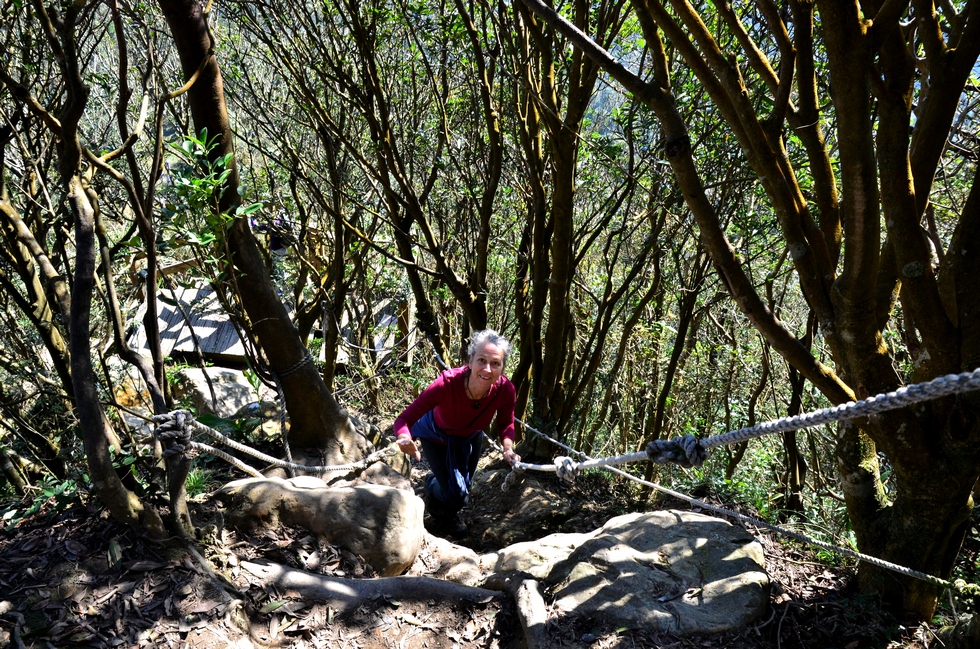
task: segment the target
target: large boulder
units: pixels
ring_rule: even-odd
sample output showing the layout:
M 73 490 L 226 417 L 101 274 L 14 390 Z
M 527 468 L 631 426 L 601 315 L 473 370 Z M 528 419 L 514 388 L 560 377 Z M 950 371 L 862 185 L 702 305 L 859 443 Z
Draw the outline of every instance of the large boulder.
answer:
M 441 572 L 446 579 L 472 586 L 483 584 L 497 576 L 520 574 L 539 581 L 554 612 L 581 614 L 631 628 L 649 628 L 682 634 L 719 633 L 744 628 L 764 611 L 768 603 L 769 582 L 761 545 L 746 531 L 720 519 L 688 511 L 666 510 L 617 516 L 591 533 L 550 535 L 536 541 L 516 543 L 499 551 L 476 556 L 456 555 L 456 561 L 444 561 Z
M 282 525 L 304 527 L 325 542 L 337 545 L 361 557 L 383 576 L 401 575 L 414 562 L 421 549 L 424 535 L 422 500 L 409 491 L 385 486 L 365 485 L 350 487 L 329 487 L 320 479 L 308 476 L 301 476 L 288 480 L 277 478 L 253 478 L 234 481 L 221 488 L 214 496 L 227 506 L 226 521 L 231 526 L 250 531 L 263 527 Z
M 241 371 L 217 367 L 207 367 L 206 371 L 199 368 L 185 368 L 176 373 L 173 389 L 173 396 L 177 401 L 191 405 L 198 413 L 209 413 L 224 418 L 232 418 L 244 407 L 259 400 L 276 401 L 276 393 L 265 386 L 261 386 L 259 395 Z
M 617 516 L 554 567 L 544 581 L 556 610 L 593 616 L 634 628 L 652 628 L 677 633 L 720 633 L 743 628 L 761 614 L 768 604 L 769 582 L 761 545 L 746 531 L 720 519 L 687 511 L 666 510 Z

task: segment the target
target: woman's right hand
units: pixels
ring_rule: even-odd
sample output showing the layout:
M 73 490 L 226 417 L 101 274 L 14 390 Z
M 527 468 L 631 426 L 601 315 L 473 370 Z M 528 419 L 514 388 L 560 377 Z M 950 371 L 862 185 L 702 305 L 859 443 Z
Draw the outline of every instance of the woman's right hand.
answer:
M 400 451 L 411 457 L 417 461 L 421 461 L 421 455 L 416 445 L 409 435 L 401 435 L 397 437 L 396 442 Z

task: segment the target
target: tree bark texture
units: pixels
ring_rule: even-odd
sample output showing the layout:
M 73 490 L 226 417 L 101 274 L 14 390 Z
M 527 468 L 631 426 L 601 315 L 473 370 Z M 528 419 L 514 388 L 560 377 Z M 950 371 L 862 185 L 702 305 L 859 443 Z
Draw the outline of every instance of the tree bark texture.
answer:
M 162 527 L 154 509 L 146 509 L 137 497 L 124 486 L 115 471 L 109 449 L 110 443 L 120 450 L 120 444 L 101 407 L 91 355 L 90 324 L 92 296 L 94 288 L 97 256 L 93 209 L 86 195 L 82 178 L 76 174 L 68 179 L 68 199 L 72 207 L 75 223 L 76 260 L 71 300 L 71 316 L 69 334 L 71 357 L 71 366 L 77 413 L 90 472 L 96 492 L 116 520 L 131 525 L 146 524 L 154 535 L 161 535 Z
M 914 59 L 898 21 L 905 8 L 887 2 L 874 22 L 864 18 L 868 8 L 848 0 L 822 0 L 819 5 L 839 147 L 841 200 L 819 125 L 819 103 L 814 86 L 814 45 L 812 4 L 793 2 L 795 44 L 778 13 L 770 9 L 765 14 L 783 55 L 795 59 L 799 107 L 789 102 L 784 85 L 792 80 L 784 64 L 778 77 L 728 6 L 720 7 L 720 16 L 774 97 L 774 113 L 765 124 L 749 101 L 751 92 L 738 69 L 691 6 L 679 0 L 638 0 L 633 6 L 649 43 L 659 42 L 661 31 L 683 56 L 741 146 L 766 193 L 795 266 L 802 290 L 816 317 L 837 369 L 822 364 L 764 303 L 731 245 L 704 189 L 685 124 L 668 83 L 666 60 L 655 64 L 655 82 L 643 81 L 540 0 L 523 0 L 534 12 L 556 27 L 657 114 L 666 141 L 665 152 L 704 243 L 737 306 L 768 343 L 834 404 L 887 391 L 902 384 L 882 335 L 900 287 L 907 325 L 921 341 L 909 379 L 919 381 L 977 366 L 976 292 L 965 287 L 967 267 L 977 276 L 976 250 L 978 191 L 976 181 L 952 238 L 950 252 L 936 263 L 922 219 L 935 172 L 965 79 L 964 68 L 974 66 L 980 47 L 975 36 L 980 12 L 966 10 L 941 34 L 932 4 L 916 2 L 915 17 L 926 55 L 930 93 L 919 97 L 914 130 L 909 137 L 913 101 Z M 980 433 L 974 396 L 966 395 L 840 425 L 836 453 L 849 516 L 861 551 L 941 577 L 948 577 L 968 523 L 971 491 L 977 480 Z M 903 610 L 928 620 L 935 609 L 937 589 L 921 581 L 898 578 L 862 564 L 861 585 L 879 591 Z M 800 136 L 811 163 L 819 223 L 812 217 L 772 116 L 802 127 Z M 890 502 L 879 475 L 878 452 L 884 453 L 894 473 Z M 837 254 L 844 249 L 838 276 Z M 884 220 L 888 238 L 879 229 Z
M 234 269 L 236 292 L 249 319 L 250 332 L 261 345 L 272 372 L 276 374 L 281 385 L 290 419 L 289 440 L 295 449 L 302 449 L 316 463 L 341 463 L 366 456 L 370 445 L 355 430 L 347 414 L 328 391 L 314 363 L 308 359 L 308 353 L 272 283 L 263 257 L 245 217 L 236 216 L 227 231 L 228 262 Z M 159 4 L 170 27 L 186 79 L 197 73 L 204 59 L 208 61 L 187 94 L 197 132 L 207 129 L 209 137 L 218 137 L 217 144 L 211 152 L 212 160 L 234 151 L 233 135 L 230 126 L 220 70 L 212 49 L 212 42 L 203 5 L 193 0 L 161 0 Z M 237 164 L 232 160 L 229 167 L 232 171 L 218 205 L 222 212 L 233 214 L 240 203 Z

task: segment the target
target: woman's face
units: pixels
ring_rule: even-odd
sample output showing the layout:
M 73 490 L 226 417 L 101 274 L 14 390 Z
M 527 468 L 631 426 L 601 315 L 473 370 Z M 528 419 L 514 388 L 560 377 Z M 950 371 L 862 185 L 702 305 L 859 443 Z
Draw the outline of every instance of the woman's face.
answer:
M 503 349 L 492 343 L 485 341 L 476 351 L 468 364 L 472 377 L 478 380 L 486 387 L 496 382 L 503 372 L 504 364 L 504 358 Z

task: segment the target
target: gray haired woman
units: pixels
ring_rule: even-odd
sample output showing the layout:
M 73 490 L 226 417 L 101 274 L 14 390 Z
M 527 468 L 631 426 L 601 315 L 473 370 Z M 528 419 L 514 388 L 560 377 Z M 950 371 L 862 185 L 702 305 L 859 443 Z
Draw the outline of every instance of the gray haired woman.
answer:
M 521 459 L 514 451 L 514 412 L 516 393 L 514 386 L 503 374 L 511 347 L 509 342 L 495 331 L 489 329 L 473 333 L 468 350 L 469 360 L 467 365 L 444 371 L 396 419 L 393 427 L 399 449 L 418 461 L 424 455 L 432 471 L 425 480 L 426 506 L 430 515 L 427 526 L 433 533 L 458 534 L 465 532 L 466 527 L 459 517 L 459 510 L 466 504 L 482 446 L 482 433 L 496 419 L 495 429 L 503 447 L 505 460 L 512 465 Z M 422 444 L 420 452 L 415 440 Z

